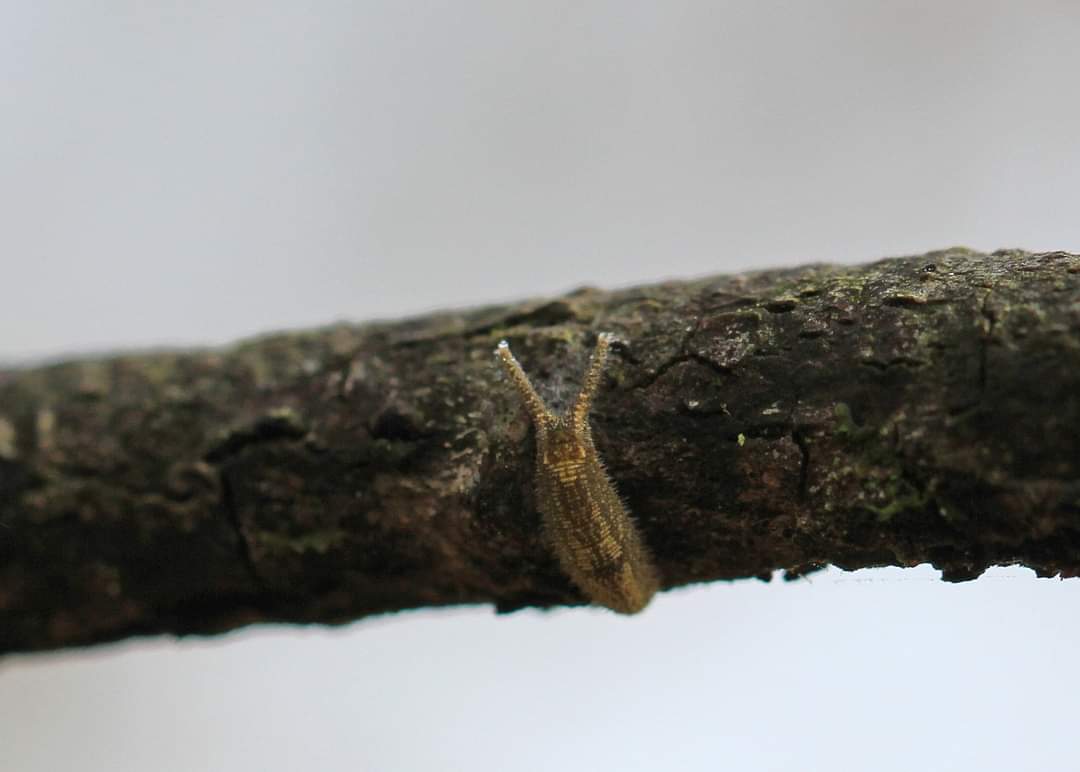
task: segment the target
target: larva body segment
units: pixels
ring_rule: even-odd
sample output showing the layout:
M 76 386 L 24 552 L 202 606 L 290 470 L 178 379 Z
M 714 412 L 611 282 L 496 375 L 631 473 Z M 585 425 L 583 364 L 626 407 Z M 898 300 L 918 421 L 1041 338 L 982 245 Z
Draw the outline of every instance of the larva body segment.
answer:
M 580 392 L 566 416 L 556 416 L 545 405 L 503 341 L 496 352 L 522 396 L 536 429 L 536 496 L 546 538 L 555 552 L 564 571 L 590 600 L 620 613 L 631 614 L 643 610 L 659 587 L 658 574 L 641 536 L 607 474 L 594 446 L 588 421 L 589 406 L 600 381 L 610 340 L 609 334 L 601 333 Z
M 657 589 L 657 576 L 639 533 L 607 475 L 589 437 L 579 438 L 564 429 L 547 432 L 546 440 L 537 442 L 536 494 L 545 533 L 566 573 L 591 600 L 621 613 L 636 613 L 646 606 Z

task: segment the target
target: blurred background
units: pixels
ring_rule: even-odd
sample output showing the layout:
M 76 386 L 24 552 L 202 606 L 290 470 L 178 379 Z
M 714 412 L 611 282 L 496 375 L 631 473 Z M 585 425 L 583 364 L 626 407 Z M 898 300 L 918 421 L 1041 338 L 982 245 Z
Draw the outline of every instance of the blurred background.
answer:
M 123 348 L 221 343 L 273 329 L 396 316 L 563 292 L 586 283 L 609 287 L 822 260 L 856 262 L 956 245 L 1080 251 L 1080 6 L 1066 0 L 893 2 L 476 2 L 0 2 L 0 366 Z M 1057 766 L 1074 757 L 1075 641 L 1080 640 L 1080 581 L 1037 580 L 1025 569 L 996 569 L 974 583 L 947 586 L 923 569 L 819 573 L 799 582 L 713 584 L 665 593 L 638 619 L 583 609 L 495 616 L 488 607 L 416 612 L 365 620 L 342 629 L 256 628 L 213 639 L 148 639 L 82 651 L 0 659 L 0 768 L 6 770 L 650 770 L 1010 770 Z

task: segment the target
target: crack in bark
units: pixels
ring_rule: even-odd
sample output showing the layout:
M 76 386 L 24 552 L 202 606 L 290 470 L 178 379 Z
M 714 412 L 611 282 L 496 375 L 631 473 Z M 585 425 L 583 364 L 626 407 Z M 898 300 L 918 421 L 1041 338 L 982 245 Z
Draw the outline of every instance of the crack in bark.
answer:
M 246 529 L 240 516 L 239 507 L 235 499 L 233 484 L 226 469 L 218 469 L 221 492 L 220 501 L 222 509 L 236 536 L 237 542 L 238 554 L 242 563 L 245 567 L 256 587 L 264 589 L 269 585 L 258 569 L 251 545 L 246 533 Z
M 220 440 L 204 454 L 204 459 L 210 463 L 218 463 L 230 457 L 238 454 L 251 445 L 286 440 L 297 440 L 305 437 L 306 430 L 291 413 L 280 413 L 263 416 L 245 428 L 233 430 Z
M 996 316 L 989 307 L 989 300 L 994 291 L 991 287 L 984 296 L 980 308 L 980 313 L 986 321 L 985 329 L 980 337 L 978 378 L 978 389 L 979 401 L 981 401 L 986 391 L 988 379 L 988 350 L 997 320 Z
M 894 367 L 904 367 L 914 369 L 925 367 L 928 363 L 924 360 L 914 357 L 899 356 L 886 361 L 874 359 L 866 359 L 860 360 L 859 364 L 863 366 L 869 367 L 880 372 L 884 372 Z
M 799 473 L 798 490 L 798 499 L 801 503 L 806 501 L 808 492 L 808 478 L 810 459 L 810 444 L 808 439 L 799 428 L 793 428 L 791 434 L 793 440 L 800 450 L 801 458 Z
M 656 368 L 654 372 L 638 383 L 633 384 L 630 388 L 634 390 L 647 389 L 657 382 L 660 378 L 676 366 L 689 362 L 697 363 L 720 375 L 729 376 L 733 375 L 733 369 L 723 365 L 702 354 L 694 353 L 683 353 L 673 357 Z

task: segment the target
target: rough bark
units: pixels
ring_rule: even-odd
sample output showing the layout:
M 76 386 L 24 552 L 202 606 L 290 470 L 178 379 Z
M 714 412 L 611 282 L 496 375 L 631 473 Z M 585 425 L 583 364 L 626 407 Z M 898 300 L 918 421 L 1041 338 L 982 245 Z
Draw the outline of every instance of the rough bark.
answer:
M 264 337 L 220 350 L 136 354 L 0 372 L 0 652 L 46 649 L 156 633 L 211 633 L 261 621 L 340 623 L 375 613 L 424 606 L 488 602 L 500 610 L 581 602 L 541 539 L 531 484 L 533 439 L 518 397 L 492 361 L 495 344 L 506 337 L 550 404 L 557 406 L 575 391 L 597 331 L 609 330 L 618 337 L 591 419 L 597 445 L 657 559 L 666 588 L 709 580 L 796 575 L 830 563 L 846 568 L 933 563 L 949 581 L 971 579 L 993 564 L 1025 564 L 1044 576 L 1080 574 L 1080 255 L 950 250 L 856 267 L 813 266 L 605 292 L 588 288 L 551 301 Z

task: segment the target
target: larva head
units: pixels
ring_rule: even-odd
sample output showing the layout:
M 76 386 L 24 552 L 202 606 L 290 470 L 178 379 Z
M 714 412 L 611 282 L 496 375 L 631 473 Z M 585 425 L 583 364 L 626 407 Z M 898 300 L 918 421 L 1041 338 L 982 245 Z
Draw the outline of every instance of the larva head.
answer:
M 591 442 L 587 436 L 582 436 L 564 417 L 556 419 L 538 433 L 540 460 L 543 464 L 554 467 L 575 467 L 584 464 L 590 452 Z

